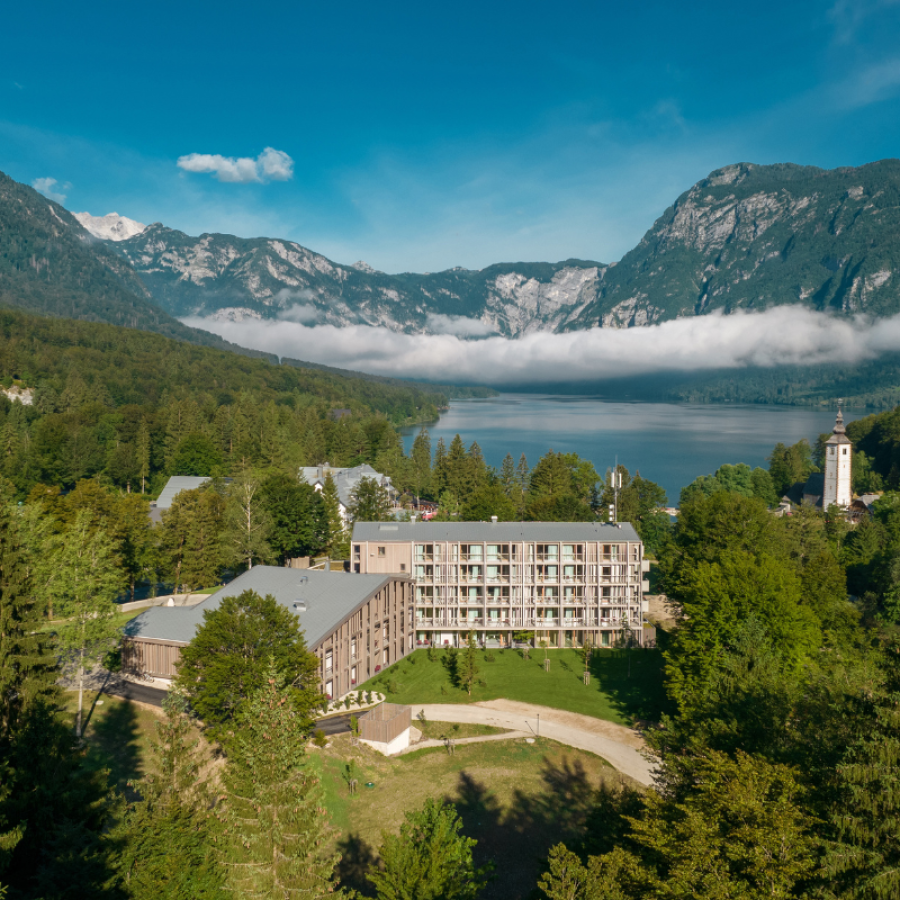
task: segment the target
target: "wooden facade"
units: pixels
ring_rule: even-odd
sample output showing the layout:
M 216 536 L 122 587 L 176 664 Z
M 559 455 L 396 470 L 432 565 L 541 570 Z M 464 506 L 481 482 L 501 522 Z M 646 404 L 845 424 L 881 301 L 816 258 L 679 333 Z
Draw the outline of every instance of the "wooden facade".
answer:
M 412 581 L 395 577 L 336 626 L 330 634 L 310 649 L 319 657 L 323 693 L 335 699 L 353 690 L 369 678 L 414 650 L 414 610 Z
M 411 707 L 388 703 L 382 703 L 374 709 L 359 716 L 360 737 L 364 740 L 385 744 L 389 744 L 411 727 Z
M 179 642 L 170 642 L 146 638 L 126 638 L 123 643 L 122 654 L 122 664 L 125 672 L 157 678 L 172 679 L 177 673 L 177 666 L 181 654 L 181 650 L 186 644 Z
M 409 579 L 393 577 L 386 581 L 381 588 L 359 603 L 348 615 L 336 622 L 330 632 L 308 648 L 319 658 L 321 689 L 329 698 L 336 698 L 354 690 L 356 686 L 408 654 L 414 647 L 414 614 L 413 585 Z M 185 642 L 136 637 L 127 637 L 123 643 L 123 667 L 126 672 L 163 679 L 173 679 L 177 674 L 177 665 Z

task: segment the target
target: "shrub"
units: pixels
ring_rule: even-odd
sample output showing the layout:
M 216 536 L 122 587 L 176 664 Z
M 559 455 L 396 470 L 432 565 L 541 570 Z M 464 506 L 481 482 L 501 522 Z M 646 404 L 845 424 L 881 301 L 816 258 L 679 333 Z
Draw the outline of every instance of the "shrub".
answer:
M 364 695 L 364 700 L 366 705 L 370 704 L 372 701 L 371 696 L 371 692 L 367 691 L 366 691 Z
M 495 658 L 493 654 L 492 653 L 489 653 L 485 654 L 484 658 L 486 662 L 494 662 Z
M 409 657 L 409 661 L 410 665 L 415 665 L 417 661 L 415 657 L 416 656 Z
M 477 683 L 479 687 L 486 688 L 487 686 L 486 681 L 483 679 L 479 679 Z
M 344 705 L 345 709 L 349 710 L 353 702 L 354 697 L 349 693 L 344 699 Z
M 397 682 L 393 678 L 388 682 L 387 689 L 389 693 L 395 694 L 399 692 L 399 687 Z
M 442 695 L 446 695 L 447 691 L 445 686 L 443 685 L 441 685 L 440 692 Z
M 322 729 L 319 728 L 314 731 L 313 738 L 313 743 L 318 747 L 323 748 L 327 743 L 327 737 Z
M 359 722 L 357 716 L 351 714 L 350 719 L 350 725 L 351 733 L 355 736 L 357 736 L 359 732 Z

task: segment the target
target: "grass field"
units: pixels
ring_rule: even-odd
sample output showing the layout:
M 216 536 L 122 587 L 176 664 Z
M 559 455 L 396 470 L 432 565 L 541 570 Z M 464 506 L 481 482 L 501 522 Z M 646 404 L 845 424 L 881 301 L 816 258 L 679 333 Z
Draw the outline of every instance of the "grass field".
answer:
M 497 863 L 496 879 L 486 892 L 484 900 L 525 900 L 535 887 L 549 848 L 560 841 L 577 840 L 591 806 L 593 793 L 603 783 L 618 785 L 621 777 L 598 757 L 540 739 L 529 745 L 523 739 L 456 746 L 453 757 L 439 747 L 388 759 L 365 747 L 351 748 L 347 736 L 333 739 L 330 749 L 310 753 L 321 774 L 332 822 L 339 832 L 334 841 L 343 858 L 339 866 L 340 881 L 371 896 L 372 890 L 365 880 L 365 872 L 376 862 L 382 831 L 397 832 L 404 819 L 404 813 L 420 807 L 429 796 L 453 801 L 464 823 L 464 834 L 479 841 L 475 853 L 479 865 L 492 858 Z M 353 757 L 358 768 L 359 791 L 351 797 L 342 773 L 347 759 Z
M 84 691 L 84 739 L 87 746 L 88 765 L 93 769 L 109 769 L 111 783 L 128 796 L 133 796 L 126 788 L 128 780 L 140 778 L 146 771 L 150 754 L 150 740 L 156 740 L 157 731 L 154 723 L 160 720 L 160 715 L 145 706 L 129 702 L 106 694 L 100 695 L 92 691 Z M 64 701 L 63 713 L 67 721 L 74 727 L 78 698 L 77 692 L 69 691 L 63 695 Z
M 333 828 L 335 846 L 342 856 L 338 874 L 344 884 L 372 894 L 364 874 L 377 860 L 382 831 L 397 832 L 406 812 L 421 807 L 427 797 L 445 798 L 455 804 L 463 820 L 465 834 L 477 840 L 476 859 L 480 864 L 492 859 L 497 863 L 497 877 L 484 895 L 484 900 L 526 900 L 534 889 L 549 848 L 560 841 L 578 841 L 595 792 L 602 784 L 618 785 L 622 777 L 601 758 L 540 738 L 529 744 L 522 739 L 457 745 L 452 757 L 442 748 L 426 749 L 389 759 L 364 746 L 352 747 L 348 735 L 333 737 L 327 750 L 308 750 L 309 762 L 320 775 Z M 109 770 L 110 782 L 131 799 L 135 796 L 126 783 L 142 776 L 152 764 L 150 742 L 156 739 L 158 712 L 114 697 L 85 692 L 85 737 L 90 768 Z M 456 732 L 452 724 L 428 721 L 422 729 L 428 738 L 448 733 L 459 738 L 500 732 L 491 726 L 461 724 Z M 360 792 L 351 798 L 343 773 L 348 760 L 354 759 Z M 78 694 L 66 692 L 63 714 L 73 724 Z
M 502 698 L 527 702 L 584 714 L 626 725 L 634 724 L 636 720 L 657 721 L 664 707 L 665 700 L 662 678 L 662 658 L 659 650 L 599 650 L 592 653 L 590 685 L 583 684 L 583 663 L 577 650 L 547 650 L 550 672 L 544 671 L 544 650 L 532 650 L 528 661 L 520 650 L 477 651 L 478 678 L 485 684 L 475 686 L 470 697 L 465 690 L 455 685 L 445 650 L 435 650 L 435 661 L 429 660 L 426 650 L 419 650 L 362 685 L 358 690 L 381 690 L 386 692 L 388 701 L 405 704 L 428 703 L 463 703 Z

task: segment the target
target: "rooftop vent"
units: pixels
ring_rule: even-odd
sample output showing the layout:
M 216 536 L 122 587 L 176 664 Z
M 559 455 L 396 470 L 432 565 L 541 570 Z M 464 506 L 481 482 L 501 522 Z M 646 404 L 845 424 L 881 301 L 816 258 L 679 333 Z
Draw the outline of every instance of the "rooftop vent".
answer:
M 380 531 L 398 531 L 398 525 L 380 525 L 379 528 Z
M 498 518 L 496 515 L 492 515 L 491 517 L 491 521 L 494 525 L 495 524 L 498 522 Z
M 308 576 L 300 576 L 298 580 L 299 585 L 300 584 L 307 584 L 308 582 Z
M 306 612 L 308 608 L 308 604 L 306 600 L 301 599 L 296 601 L 292 604 L 294 609 L 299 612 Z

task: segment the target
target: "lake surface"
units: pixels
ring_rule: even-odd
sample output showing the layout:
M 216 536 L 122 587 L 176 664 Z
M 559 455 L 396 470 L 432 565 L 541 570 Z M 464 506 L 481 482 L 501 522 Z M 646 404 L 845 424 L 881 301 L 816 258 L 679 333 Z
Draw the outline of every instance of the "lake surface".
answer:
M 834 428 L 835 410 L 756 405 L 707 405 L 617 402 L 587 397 L 523 394 L 503 394 L 495 398 L 453 401 L 450 410 L 428 427 L 434 447 L 441 436 L 448 445 L 457 432 L 468 446 L 477 440 L 488 464 L 499 468 L 507 452 L 517 461 L 524 451 L 531 467 L 549 450 L 574 453 L 593 462 L 601 477 L 616 461 L 665 487 L 671 505 L 677 505 L 681 488 L 700 475 L 713 473 L 721 464 L 744 462 L 751 466 L 767 467 L 766 458 L 779 440 L 787 445 L 806 437 L 813 445 L 819 434 Z M 403 430 L 405 449 L 410 449 L 418 428 Z M 858 417 L 845 410 L 846 421 Z

